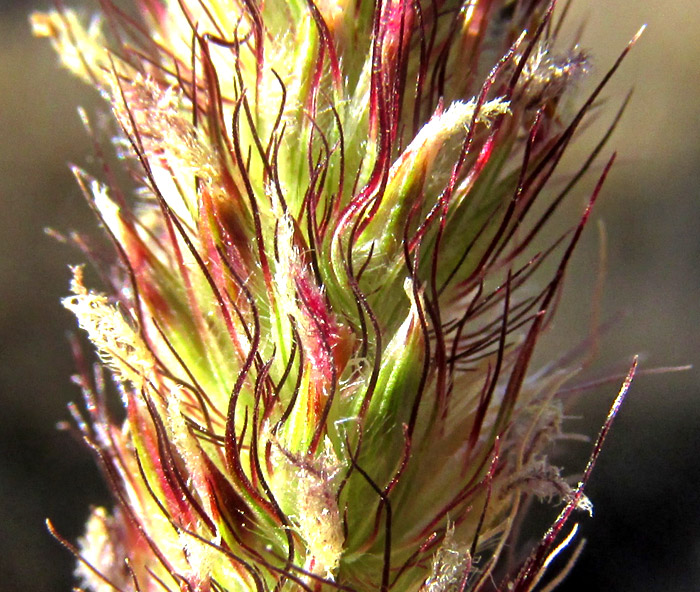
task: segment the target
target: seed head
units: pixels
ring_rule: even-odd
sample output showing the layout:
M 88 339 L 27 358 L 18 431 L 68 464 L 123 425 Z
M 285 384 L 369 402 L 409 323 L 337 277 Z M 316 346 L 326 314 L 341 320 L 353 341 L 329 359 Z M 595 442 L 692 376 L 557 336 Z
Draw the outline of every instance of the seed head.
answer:
M 76 176 L 115 247 L 115 259 L 102 268 L 107 281 L 104 294 L 84 287 L 81 268 L 75 268 L 71 295 L 66 300 L 124 397 L 125 422 L 109 417 L 100 380 L 81 375 L 88 417 L 75 417 L 114 491 L 115 509 L 94 509 L 79 547 L 77 576 L 85 590 L 172 591 L 519 591 L 534 590 L 572 510 L 589 507 L 580 484 L 574 487 L 547 458 L 563 431 L 562 385 L 576 372 L 570 360 L 555 361 L 536 371 L 529 369 L 536 343 L 551 318 L 566 268 L 603 181 L 596 186 L 587 209 L 568 234 L 551 236 L 550 218 L 591 162 L 557 195 L 548 183 L 609 74 L 577 111 L 568 111 L 565 97 L 589 69 L 585 51 L 561 48 L 553 3 L 501 1 L 315 0 L 138 0 L 134 14 L 114 0 L 104 0 L 100 17 L 88 23 L 67 8 L 32 17 L 36 33 L 51 38 L 67 68 L 102 92 L 114 115 L 114 146 L 137 189 L 120 189 L 107 168 L 102 181 L 76 169 Z M 518 541 L 514 530 L 529 496 L 564 504 L 561 516 L 523 565 L 509 563 L 502 550 Z M 542 270 L 547 259 L 555 260 L 551 278 Z M 550 247 L 538 252 L 541 234 Z

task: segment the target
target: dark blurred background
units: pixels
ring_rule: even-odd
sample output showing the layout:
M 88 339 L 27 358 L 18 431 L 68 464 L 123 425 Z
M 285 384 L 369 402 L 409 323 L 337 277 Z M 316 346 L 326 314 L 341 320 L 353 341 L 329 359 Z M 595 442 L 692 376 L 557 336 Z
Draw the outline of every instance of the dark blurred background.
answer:
M 606 2 L 576 1 L 570 23 L 588 20 L 583 43 L 595 54 L 593 80 L 599 77 L 643 22 L 650 24 L 648 30 L 608 89 L 612 110 L 632 85 L 636 88 L 632 104 L 609 147 L 621 153 L 594 215 L 607 228 L 609 269 L 603 301 L 604 317 L 623 317 L 606 336 L 593 376 L 624 365 L 636 353 L 642 354 L 642 369 L 695 363 L 696 370 L 638 377 L 619 417 L 588 488 L 596 509 L 593 519 L 582 521 L 587 548 L 562 590 L 673 592 L 700 591 L 700 433 L 699 326 L 700 182 L 700 14 L 695 0 L 610 0 Z M 70 280 L 66 264 L 81 262 L 81 256 L 44 235 L 44 228 L 96 230 L 68 169 L 68 163 L 89 164 L 90 146 L 75 111 L 78 104 L 92 110 L 98 102 L 90 91 L 59 68 L 48 42 L 31 38 L 26 15 L 49 4 L 31 0 L 0 0 L 0 204 L 0 414 L 0 592 L 71 590 L 72 559 L 48 534 L 43 521 L 49 516 L 62 534 L 73 541 L 81 532 L 90 504 L 105 504 L 109 498 L 89 454 L 67 434 L 56 430 L 56 422 L 67 419 L 66 403 L 79 395 L 68 379 L 74 368 L 65 333 L 73 328 L 73 319 L 59 304 Z M 559 318 L 541 354 L 542 359 L 585 334 L 590 324 L 591 299 L 598 262 L 599 234 L 591 224 L 573 264 Z M 618 388 L 612 384 L 584 395 L 568 427 L 593 436 Z M 572 446 L 572 471 L 584 465 L 587 445 Z M 572 214 L 586 197 L 572 199 Z

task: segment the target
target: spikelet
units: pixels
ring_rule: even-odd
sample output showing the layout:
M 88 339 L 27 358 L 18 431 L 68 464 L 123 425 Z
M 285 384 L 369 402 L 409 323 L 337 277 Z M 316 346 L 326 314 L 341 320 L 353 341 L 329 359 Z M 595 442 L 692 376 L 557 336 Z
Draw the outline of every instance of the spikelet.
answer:
M 89 291 L 83 286 L 83 272 L 81 267 L 74 267 L 71 289 L 74 295 L 63 300 L 64 307 L 74 313 L 77 318 L 80 328 L 87 332 L 90 339 L 95 346 L 102 360 L 120 382 L 129 382 L 136 388 L 143 388 L 149 377 L 154 374 L 155 362 L 149 349 L 135 330 L 113 304 L 109 304 L 108 298 L 104 295 Z

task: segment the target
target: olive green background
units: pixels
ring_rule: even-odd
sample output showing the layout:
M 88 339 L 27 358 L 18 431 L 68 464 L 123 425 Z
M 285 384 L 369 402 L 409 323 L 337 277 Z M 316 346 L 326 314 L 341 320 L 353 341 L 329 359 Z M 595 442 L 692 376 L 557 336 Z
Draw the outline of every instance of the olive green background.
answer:
M 91 149 L 76 113 L 76 105 L 95 107 L 95 94 L 57 68 L 49 43 L 31 38 L 25 15 L 49 2 L 0 0 L 0 591 L 70 591 L 72 558 L 49 537 L 43 522 L 48 516 L 69 540 L 79 535 L 90 504 L 107 503 L 108 495 L 88 452 L 68 434 L 55 430 L 56 422 L 67 419 L 66 402 L 79 396 L 69 377 L 74 367 L 65 333 L 74 328 L 71 316 L 58 305 L 70 279 L 66 264 L 81 262 L 81 255 L 45 236 L 44 227 L 97 231 L 68 170 L 68 162 L 91 166 Z M 602 305 L 604 318 L 621 317 L 605 338 L 597 362 L 586 376 L 604 376 L 625 366 L 636 352 L 642 355 L 642 368 L 687 364 L 699 366 L 700 276 L 698 261 L 700 253 L 700 13 L 694 0 L 610 0 L 605 2 L 578 0 L 570 22 L 589 21 L 582 42 L 596 55 L 591 80 L 597 80 L 642 23 L 650 27 L 608 89 L 609 116 L 633 84 L 636 88 L 630 109 L 608 149 L 621 153 L 594 214 L 595 221 L 604 221 L 607 234 L 608 273 Z M 581 519 L 589 545 L 562 590 L 672 592 L 700 591 L 700 432 L 700 374 L 695 368 L 684 373 L 639 376 L 618 419 L 588 490 L 597 508 L 592 520 Z M 592 223 L 574 260 L 559 317 L 540 352 L 541 361 L 584 336 L 590 324 L 592 293 L 598 266 L 599 233 Z M 613 383 L 582 396 L 568 428 L 593 435 L 618 387 Z M 575 216 L 596 179 L 589 177 L 565 213 Z M 571 472 L 583 466 L 588 445 L 571 445 Z M 572 165 L 583 155 L 583 145 L 570 156 Z

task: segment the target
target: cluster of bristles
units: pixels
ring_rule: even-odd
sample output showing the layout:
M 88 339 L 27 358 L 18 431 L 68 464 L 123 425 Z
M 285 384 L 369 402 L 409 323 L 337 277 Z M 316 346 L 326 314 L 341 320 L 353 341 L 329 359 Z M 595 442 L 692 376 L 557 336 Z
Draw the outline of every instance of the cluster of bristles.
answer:
M 108 296 L 85 288 L 81 268 L 74 269 L 73 296 L 66 299 L 122 393 L 127 418 L 122 425 L 108 416 L 102 377 L 84 368 L 78 379 L 86 397 L 87 419 L 73 408 L 82 436 L 92 447 L 115 494 L 115 511 L 94 510 L 76 552 L 82 586 L 92 591 L 190 591 L 529 591 L 537 586 L 573 510 L 589 507 L 582 489 L 630 378 L 626 380 L 580 484 L 573 487 L 546 458 L 562 431 L 563 385 L 575 372 L 575 355 L 565 356 L 533 374 L 529 369 L 536 343 L 552 316 L 568 263 L 613 159 L 609 159 L 580 220 L 540 253 L 533 246 L 566 196 L 591 167 L 620 117 L 559 193 L 546 191 L 565 151 L 627 50 L 577 111 L 568 113 L 566 93 L 589 68 L 580 48 L 558 49 L 554 1 L 358 0 L 139 0 L 135 15 L 110 0 L 101 0 L 108 37 L 97 22 L 86 29 L 72 11 L 34 16 L 35 31 L 52 38 L 68 68 L 105 93 L 118 123 L 115 144 L 138 188 L 127 195 L 104 166 L 107 185 L 76 169 L 76 176 L 116 248 L 113 261 L 88 252 L 105 278 Z M 524 562 L 510 564 L 501 551 L 519 541 L 515 526 L 532 496 L 564 504 L 559 518 Z M 559 257 L 549 280 L 541 272 L 553 257 Z

